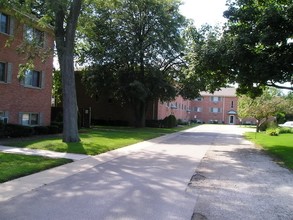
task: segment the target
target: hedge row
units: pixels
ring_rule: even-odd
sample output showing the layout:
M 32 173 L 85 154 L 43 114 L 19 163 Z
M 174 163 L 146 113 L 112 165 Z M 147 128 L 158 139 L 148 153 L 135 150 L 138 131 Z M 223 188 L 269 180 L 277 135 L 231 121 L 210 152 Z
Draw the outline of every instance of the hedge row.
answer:
M 146 126 L 149 127 L 166 128 L 172 128 L 177 126 L 177 121 L 175 116 L 174 115 L 170 115 L 166 117 L 162 120 L 147 120 L 146 122 Z
M 14 124 L 9 124 L 3 125 L 5 124 L 0 124 L 0 137 L 26 137 L 34 135 L 38 135 L 57 134 L 61 132 L 62 132 L 63 126 L 59 124 L 60 125 L 52 123 L 50 126 L 37 126 L 33 127 L 20 125 Z

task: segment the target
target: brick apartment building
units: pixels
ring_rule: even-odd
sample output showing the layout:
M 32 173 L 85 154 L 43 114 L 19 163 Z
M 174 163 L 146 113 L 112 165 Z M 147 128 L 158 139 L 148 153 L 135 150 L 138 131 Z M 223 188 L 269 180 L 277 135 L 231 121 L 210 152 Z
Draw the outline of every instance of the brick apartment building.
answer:
M 40 49 L 52 49 L 54 44 L 52 30 L 46 30 L 36 26 L 36 22 L 27 16 L 23 16 L 22 22 L 18 21 L 14 15 L 13 10 L 8 10 L 0 9 L 0 120 L 13 124 L 19 124 L 32 126 L 37 125 L 50 125 L 51 103 L 52 75 L 53 67 L 53 55 L 52 51 L 43 63 L 39 57 L 34 60 L 34 70 L 26 70 L 23 80 L 18 80 L 19 64 L 26 64 L 26 56 L 17 52 L 18 47 L 24 42 L 33 42 L 39 44 L 37 45 Z M 13 38 L 10 45 L 11 46 L 6 46 L 7 41 Z M 28 21 L 29 25 L 23 23 L 23 20 Z
M 239 124 L 240 122 L 237 116 L 237 109 L 238 99 L 236 95 L 236 88 L 222 88 L 221 90 L 217 91 L 212 94 L 211 93 L 203 92 L 199 95 L 202 95 L 191 102 L 191 118 L 196 121 L 200 123 L 212 123 L 235 124 Z
M 167 102 L 163 103 L 159 102 L 155 102 L 147 115 L 149 119 L 158 120 L 163 119 L 168 115 L 172 114 L 178 119 L 185 121 L 195 121 L 199 123 L 214 123 L 235 124 L 239 124 L 239 120 L 237 116 L 237 103 L 238 99 L 236 95 L 236 88 L 223 88 L 219 91 L 217 91 L 213 94 L 205 92 L 200 93 L 201 96 L 193 100 L 186 100 L 179 96 L 171 102 Z
M 178 119 L 179 119 L 184 122 L 184 121 L 187 122 L 191 120 L 191 105 L 192 101 L 190 100 L 184 99 L 183 97 L 179 96 L 175 98 L 175 100 L 168 102 L 163 102 L 157 101 L 159 102 L 154 102 L 149 106 L 147 114 L 147 119 L 152 120 L 161 120 L 168 116 L 172 114 L 173 115 Z

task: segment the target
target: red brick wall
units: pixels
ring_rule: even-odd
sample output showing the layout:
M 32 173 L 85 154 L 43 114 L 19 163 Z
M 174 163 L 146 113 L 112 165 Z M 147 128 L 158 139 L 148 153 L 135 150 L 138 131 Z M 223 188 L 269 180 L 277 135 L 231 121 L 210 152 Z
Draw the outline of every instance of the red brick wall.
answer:
M 234 116 L 234 123 L 232 124 L 238 124 L 239 122 L 237 115 L 231 114 L 232 113 L 228 111 L 233 111 L 237 112 L 237 97 L 221 97 L 221 100 L 217 102 L 213 102 L 211 99 L 211 96 L 203 96 L 203 99 L 200 101 L 195 100 L 190 103 L 192 103 L 191 112 L 191 117 L 201 122 L 208 123 L 212 121 L 218 121 L 218 123 L 221 123 L 230 124 L 230 116 Z M 217 108 L 221 111 L 216 113 L 212 112 L 211 113 L 211 108 Z M 200 108 L 202 110 L 199 112 L 195 112 L 194 109 L 196 108 Z M 233 105 L 232 107 L 232 103 L 233 101 Z
M 190 100 L 184 100 L 181 96 L 177 96 L 175 100 L 168 102 L 160 102 L 160 101 L 154 105 L 150 106 L 149 105 L 149 110 L 147 115 L 147 119 L 152 120 L 161 120 L 168 116 L 172 114 L 177 118 L 175 119 L 180 119 L 184 121 L 189 121 L 191 116 L 190 111 Z
M 49 125 L 50 123 L 52 79 L 53 63 L 53 55 L 46 59 L 45 62 L 41 62 L 41 59 L 35 59 L 35 70 L 43 72 L 45 76 L 43 88 L 28 88 L 21 85 L 17 77 L 19 69 L 19 64 L 26 62 L 25 57 L 19 54 L 16 49 L 23 39 L 23 26 L 15 21 L 14 40 L 9 48 L 4 46 L 9 37 L 9 36 L 0 32 L 0 62 L 8 63 L 12 63 L 12 79 L 11 83 L 0 83 L 0 111 L 8 112 L 9 119 L 8 123 L 19 124 L 19 113 L 21 112 L 40 113 L 42 125 Z M 47 33 L 45 33 L 46 46 L 53 48 L 53 36 Z

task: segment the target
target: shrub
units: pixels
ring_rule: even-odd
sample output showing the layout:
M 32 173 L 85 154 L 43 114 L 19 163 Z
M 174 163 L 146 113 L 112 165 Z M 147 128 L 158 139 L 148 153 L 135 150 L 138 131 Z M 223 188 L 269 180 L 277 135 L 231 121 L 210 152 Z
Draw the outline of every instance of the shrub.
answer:
M 178 125 L 187 125 L 191 122 L 187 121 L 184 121 L 180 119 L 178 119 L 177 122 Z
M 5 136 L 16 137 L 24 137 L 31 136 L 33 133 L 33 128 L 28 126 L 19 125 L 13 124 L 7 124 L 5 128 Z
M 51 125 L 46 127 L 48 128 L 48 133 L 51 134 L 58 134 L 59 133 L 59 129 L 57 125 Z
M 57 126 L 58 128 L 58 133 L 62 133 L 63 131 L 63 122 L 51 122 L 51 126 Z
M 278 127 L 279 133 L 279 134 L 292 133 L 293 135 L 293 128 L 285 127 L 280 127 L 279 129 Z
M 5 136 L 5 126 L 0 120 L 0 138 Z
M 270 128 L 266 130 L 266 134 L 270 135 L 271 136 L 278 136 L 279 134 L 279 130 L 275 128 Z
M 266 131 L 268 129 L 276 129 L 278 127 L 276 123 L 277 122 L 271 121 L 266 121 L 260 125 L 260 131 Z
M 163 121 L 161 120 L 146 120 L 146 127 L 149 127 L 158 128 L 162 127 Z
M 175 116 L 174 115 L 170 115 L 166 117 L 165 117 L 163 121 L 163 126 L 167 128 L 171 128 L 176 127 L 177 124 L 176 123 L 177 121 Z
M 48 127 L 44 126 L 35 126 L 34 129 L 34 134 L 39 135 L 45 135 L 49 133 L 49 131 Z

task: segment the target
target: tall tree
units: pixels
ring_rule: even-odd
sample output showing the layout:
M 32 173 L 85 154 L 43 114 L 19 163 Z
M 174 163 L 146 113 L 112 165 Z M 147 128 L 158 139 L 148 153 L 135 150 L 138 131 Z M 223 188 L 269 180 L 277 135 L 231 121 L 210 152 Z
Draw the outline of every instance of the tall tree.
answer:
M 122 103 L 127 103 L 133 106 L 134 114 L 136 119 L 135 123 L 137 127 L 143 127 L 145 123 L 145 114 L 148 101 L 160 100 L 164 101 L 175 97 L 178 91 L 176 87 L 179 78 L 184 48 L 184 43 L 182 37 L 182 31 L 187 23 L 185 19 L 179 12 L 180 1 L 176 0 L 112 0 L 110 1 L 96 1 L 96 5 L 92 9 L 95 13 L 90 13 L 93 17 L 85 19 L 89 22 L 83 30 L 88 39 L 83 42 L 83 48 L 89 48 L 86 53 L 87 63 L 92 63 L 88 70 L 84 76 L 85 81 L 91 94 L 95 94 L 106 93 L 114 99 L 118 100 Z
M 292 84 L 293 82 L 293 46 L 292 42 L 293 34 L 293 2 L 289 0 L 251 1 L 252 0 L 237 0 L 230 3 L 229 8 L 224 14 L 228 21 L 224 37 L 230 38 L 230 45 L 226 49 L 234 51 L 228 63 L 230 68 L 230 74 L 237 75 L 236 79 L 240 84 L 240 92 L 244 93 L 256 86 L 272 86 L 280 88 L 285 88 L 293 90 Z M 291 83 L 291 86 L 285 87 L 278 85 L 287 82 Z
M 207 37 L 200 48 L 201 53 L 198 54 L 193 63 L 200 62 L 200 66 L 205 66 L 202 71 L 194 71 L 195 78 L 202 77 L 209 78 L 217 83 L 239 83 L 238 93 L 244 94 L 248 94 L 253 97 L 261 94 L 262 90 L 266 86 L 271 86 L 293 90 L 293 42 L 293 2 L 290 0 L 271 0 L 267 1 L 251 0 L 234 0 L 229 2 L 229 8 L 224 14 L 228 20 L 223 29 L 222 35 L 212 31 L 216 37 Z M 287 82 L 290 86 L 280 86 Z M 211 36 L 211 31 L 207 32 Z
M 83 0 L 40 0 L 36 1 L 28 0 L 1 0 L 1 6 L 8 8 L 15 8 L 17 13 L 23 14 L 23 13 L 38 17 L 40 25 L 53 25 L 55 34 L 55 39 L 62 80 L 63 104 L 63 118 L 64 122 L 63 141 L 66 142 L 77 142 L 81 139 L 79 139 L 77 123 L 77 108 L 74 73 L 74 56 L 75 36 L 78 20 L 80 13 Z
M 78 127 L 77 122 L 78 114 L 75 85 L 74 66 L 74 55 L 75 37 L 78 19 L 80 13 L 83 0 L 69 0 L 63 1 L 48 0 L 49 6 L 53 13 L 53 19 L 55 31 L 55 38 L 58 57 L 62 79 L 63 121 L 63 142 L 79 142 Z
M 221 87 L 225 87 L 231 80 L 221 73 L 220 69 L 223 66 L 219 66 L 220 62 L 217 58 L 222 57 L 222 52 L 220 47 L 219 40 L 222 35 L 221 31 L 218 27 L 214 27 L 207 25 L 205 25 L 198 29 L 190 25 L 186 30 L 184 35 L 186 40 L 185 58 L 187 65 L 184 69 L 184 75 L 185 77 L 181 84 L 182 88 L 181 92 L 184 97 L 193 98 L 189 96 L 196 92 L 205 91 L 213 92 L 220 89 Z

